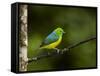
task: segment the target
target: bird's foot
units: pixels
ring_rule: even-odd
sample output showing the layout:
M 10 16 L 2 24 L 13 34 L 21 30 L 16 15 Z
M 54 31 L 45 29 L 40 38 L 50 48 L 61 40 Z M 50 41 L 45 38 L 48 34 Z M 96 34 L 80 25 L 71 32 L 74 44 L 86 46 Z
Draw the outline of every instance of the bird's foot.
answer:
M 63 54 L 67 51 L 69 51 L 69 49 L 65 48 L 63 49 L 62 49 L 61 53 Z
M 60 53 L 62 54 L 70 49 L 65 48 L 63 49 L 54 48 L 55 51 L 56 49 L 57 54 L 61 54 Z
M 58 54 L 60 53 L 60 49 L 56 48 L 54 48 L 54 51 L 55 49 Z

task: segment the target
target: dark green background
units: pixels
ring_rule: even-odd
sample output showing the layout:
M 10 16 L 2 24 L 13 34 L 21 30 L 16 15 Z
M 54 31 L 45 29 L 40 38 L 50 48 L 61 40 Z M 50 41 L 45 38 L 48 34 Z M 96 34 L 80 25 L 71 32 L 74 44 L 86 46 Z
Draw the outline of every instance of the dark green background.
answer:
M 66 6 L 66 7 L 42 5 L 29 5 L 28 8 L 28 57 L 31 58 L 35 56 L 38 56 L 43 50 L 42 51 L 38 50 L 39 47 L 41 43 L 45 38 L 49 34 L 55 29 L 58 27 L 64 28 L 62 29 L 66 32 L 63 36 L 63 39 L 61 43 L 61 44 L 57 47 L 61 49 L 66 48 L 71 45 L 75 43 L 77 43 L 88 38 L 90 38 L 94 36 L 96 36 L 96 19 L 97 9 L 92 7 L 93 8 L 85 7 L 76 7 Z M 69 69 L 86 68 L 91 68 L 96 67 L 96 40 L 91 40 L 93 41 L 88 42 L 74 48 L 62 55 L 56 56 L 51 57 L 42 59 L 34 62 L 29 63 L 28 66 L 28 71 L 35 71 L 52 70 L 58 70 Z

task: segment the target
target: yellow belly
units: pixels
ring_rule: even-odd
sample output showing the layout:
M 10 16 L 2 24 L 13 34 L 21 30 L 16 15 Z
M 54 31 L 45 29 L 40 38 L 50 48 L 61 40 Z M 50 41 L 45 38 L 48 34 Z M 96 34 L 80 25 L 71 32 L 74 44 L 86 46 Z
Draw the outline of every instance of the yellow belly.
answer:
M 62 39 L 62 37 L 60 37 L 57 41 L 52 43 L 48 45 L 46 45 L 40 48 L 51 49 L 52 49 L 58 46 L 60 43 Z

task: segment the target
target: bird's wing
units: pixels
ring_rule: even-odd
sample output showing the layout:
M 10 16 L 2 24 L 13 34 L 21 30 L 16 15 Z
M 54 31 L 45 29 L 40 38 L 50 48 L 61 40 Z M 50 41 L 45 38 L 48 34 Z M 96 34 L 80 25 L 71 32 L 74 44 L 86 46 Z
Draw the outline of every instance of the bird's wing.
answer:
M 59 36 L 54 32 L 53 32 L 49 35 L 48 35 L 42 43 L 41 46 L 47 45 L 52 43 L 58 40 L 59 38 Z

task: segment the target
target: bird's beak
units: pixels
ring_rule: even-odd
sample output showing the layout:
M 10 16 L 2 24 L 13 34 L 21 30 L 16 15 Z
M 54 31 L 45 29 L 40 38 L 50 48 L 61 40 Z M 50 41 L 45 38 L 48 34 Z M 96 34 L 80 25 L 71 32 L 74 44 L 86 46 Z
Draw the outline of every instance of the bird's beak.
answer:
M 63 31 L 64 35 L 66 32 Z

